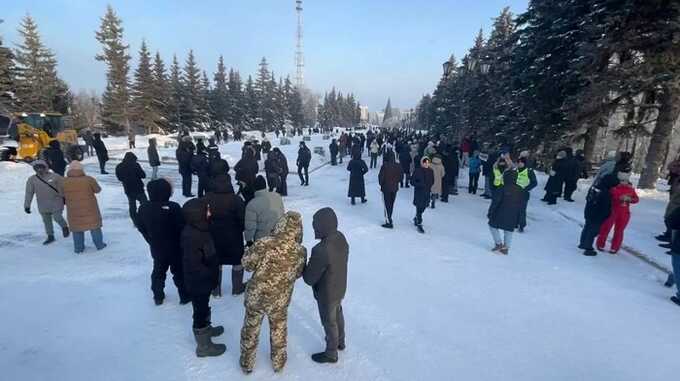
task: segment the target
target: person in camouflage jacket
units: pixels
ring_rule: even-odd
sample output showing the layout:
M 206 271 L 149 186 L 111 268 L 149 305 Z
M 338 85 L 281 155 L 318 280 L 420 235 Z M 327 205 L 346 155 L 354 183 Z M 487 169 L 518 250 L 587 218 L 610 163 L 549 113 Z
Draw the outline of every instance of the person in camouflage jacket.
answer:
M 295 281 L 302 276 L 307 257 L 306 248 L 301 245 L 303 233 L 301 215 L 296 212 L 288 212 L 277 223 L 271 235 L 256 241 L 246 252 L 242 260 L 245 271 L 254 272 L 247 286 L 244 304 L 246 309 L 240 344 L 241 351 L 240 364 L 245 373 L 252 372 L 255 362 L 261 324 L 265 314 L 268 318 L 270 330 L 271 358 L 274 369 L 277 373 L 282 370 L 287 360 L 287 310 L 290 303 Z

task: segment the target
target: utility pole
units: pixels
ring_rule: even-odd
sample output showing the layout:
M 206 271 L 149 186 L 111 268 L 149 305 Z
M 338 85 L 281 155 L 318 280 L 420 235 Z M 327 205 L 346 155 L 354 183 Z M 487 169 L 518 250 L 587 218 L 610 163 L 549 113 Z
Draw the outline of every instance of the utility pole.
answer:
M 297 37 L 295 58 L 296 70 L 296 87 L 301 90 L 304 86 L 304 65 L 303 42 L 303 13 L 302 0 L 296 0 L 296 10 L 298 19 L 297 32 Z

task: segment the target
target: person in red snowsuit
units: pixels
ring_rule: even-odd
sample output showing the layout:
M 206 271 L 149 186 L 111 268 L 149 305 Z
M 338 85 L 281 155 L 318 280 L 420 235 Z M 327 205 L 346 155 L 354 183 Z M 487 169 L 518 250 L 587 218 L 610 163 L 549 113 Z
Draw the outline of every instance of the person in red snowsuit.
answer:
M 612 211 L 609 217 L 601 226 L 597 241 L 597 246 L 598 250 L 603 251 L 610 231 L 614 226 L 614 232 L 612 240 L 610 253 L 614 254 L 618 253 L 623 241 L 624 231 L 630 219 L 630 205 L 638 203 L 639 199 L 637 194 L 634 188 L 629 181 L 630 173 L 623 172 L 619 172 L 618 176 L 621 183 L 610 190 Z

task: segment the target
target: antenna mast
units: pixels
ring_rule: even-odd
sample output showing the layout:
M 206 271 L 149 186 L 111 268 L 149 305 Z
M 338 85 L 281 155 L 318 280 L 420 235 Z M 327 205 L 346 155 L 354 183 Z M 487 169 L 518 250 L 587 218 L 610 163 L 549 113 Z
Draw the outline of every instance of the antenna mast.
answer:
M 296 70 L 296 87 L 301 90 L 304 86 L 304 66 L 303 43 L 303 13 L 302 0 L 296 0 L 296 9 L 298 18 L 297 33 L 297 38 L 295 58 Z

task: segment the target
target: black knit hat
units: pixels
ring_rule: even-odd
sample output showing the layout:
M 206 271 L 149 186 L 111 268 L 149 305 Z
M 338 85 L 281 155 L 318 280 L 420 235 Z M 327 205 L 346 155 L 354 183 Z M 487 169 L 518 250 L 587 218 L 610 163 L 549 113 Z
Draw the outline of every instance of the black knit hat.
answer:
M 253 187 L 254 185 L 254 190 L 257 191 L 266 189 L 266 182 L 265 178 L 261 175 L 259 175 L 256 177 Z

